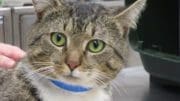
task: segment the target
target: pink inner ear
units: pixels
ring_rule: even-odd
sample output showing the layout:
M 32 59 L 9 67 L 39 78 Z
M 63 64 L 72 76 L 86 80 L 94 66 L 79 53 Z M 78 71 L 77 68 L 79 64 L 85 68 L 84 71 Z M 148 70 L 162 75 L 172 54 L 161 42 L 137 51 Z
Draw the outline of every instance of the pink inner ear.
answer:
M 122 34 L 124 35 L 121 35 L 125 38 L 126 38 L 129 32 L 129 28 L 125 26 L 123 26 L 123 33 Z
M 41 19 L 43 15 L 43 13 L 47 7 L 51 5 L 52 4 L 53 5 L 52 1 L 48 0 L 32 0 L 33 2 L 34 7 L 37 14 L 38 19 Z
M 39 19 L 42 18 L 43 15 L 47 9 L 48 8 L 53 8 L 57 6 L 64 6 L 63 5 L 60 1 L 62 0 L 32 0 L 35 10 Z M 63 7 L 59 7 L 61 8 Z
M 45 1 L 43 2 L 40 1 L 42 0 L 33 0 L 33 4 L 36 11 L 36 12 L 40 13 L 38 12 L 41 12 L 49 5 L 47 1 L 47 5 Z

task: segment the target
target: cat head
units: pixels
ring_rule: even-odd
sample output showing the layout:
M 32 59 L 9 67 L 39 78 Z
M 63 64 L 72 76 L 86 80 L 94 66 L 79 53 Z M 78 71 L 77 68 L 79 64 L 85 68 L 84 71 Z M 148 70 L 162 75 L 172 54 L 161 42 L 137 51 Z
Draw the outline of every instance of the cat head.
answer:
M 123 67 L 127 57 L 128 49 L 127 35 L 130 28 L 136 28 L 136 23 L 142 10 L 143 10 L 146 2 L 146 0 L 138 0 L 133 4 L 127 8 L 123 9 L 118 8 L 114 9 L 105 7 L 99 4 L 91 3 L 66 2 L 62 0 L 33 0 L 33 2 L 38 19 L 34 26 L 29 34 L 29 42 L 28 59 L 32 67 L 31 69 L 35 71 L 39 71 L 38 73 L 42 74 L 47 77 L 72 83 L 92 87 L 97 87 L 105 85 L 115 77 Z M 52 71 L 48 71 L 51 69 Z

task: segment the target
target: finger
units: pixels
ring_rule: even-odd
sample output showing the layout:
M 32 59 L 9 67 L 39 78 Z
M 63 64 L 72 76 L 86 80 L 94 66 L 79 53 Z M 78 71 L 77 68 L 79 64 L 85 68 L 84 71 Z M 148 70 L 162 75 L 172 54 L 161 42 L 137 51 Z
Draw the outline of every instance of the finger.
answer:
M 0 56 L 0 67 L 5 68 L 9 68 L 7 69 L 12 68 L 14 67 L 12 66 L 14 66 L 16 62 L 13 60 L 5 56 L 1 55 Z
M 14 46 L 0 43 L 0 49 L 1 47 L 0 51 L 0 55 L 4 55 L 15 60 L 16 61 L 20 60 L 21 58 L 25 56 L 26 53 L 19 48 Z

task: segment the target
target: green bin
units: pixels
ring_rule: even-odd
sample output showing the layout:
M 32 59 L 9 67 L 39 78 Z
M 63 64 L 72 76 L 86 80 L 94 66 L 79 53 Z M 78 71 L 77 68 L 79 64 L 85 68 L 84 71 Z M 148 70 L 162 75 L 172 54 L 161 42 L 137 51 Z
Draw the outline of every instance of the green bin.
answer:
M 179 23 L 180 12 L 179 8 L 180 5 L 179 0 L 147 0 L 147 5 L 146 9 L 143 13 L 139 21 L 137 30 L 135 31 L 131 31 L 129 37 L 130 43 L 133 48 L 134 49 L 139 52 L 145 69 L 149 72 L 151 76 L 151 80 L 162 84 L 169 85 L 173 85 L 180 86 L 180 36 L 179 29 L 180 21 Z M 137 0 L 126 0 L 126 5 L 130 5 L 132 3 Z

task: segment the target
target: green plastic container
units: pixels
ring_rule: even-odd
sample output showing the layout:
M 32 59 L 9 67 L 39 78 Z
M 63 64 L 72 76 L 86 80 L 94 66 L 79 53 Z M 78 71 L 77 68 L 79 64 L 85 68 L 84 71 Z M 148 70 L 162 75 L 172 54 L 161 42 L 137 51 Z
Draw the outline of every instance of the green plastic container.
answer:
M 4 2 L 4 0 L 0 0 L 0 6 L 2 6 Z
M 143 64 L 145 69 L 149 72 L 151 76 L 151 80 L 162 84 L 171 85 L 175 85 L 180 86 L 180 41 L 179 24 L 180 26 L 179 19 L 179 7 L 179 0 L 148 0 L 146 9 L 141 18 L 138 24 L 138 29 L 135 31 L 131 31 L 130 35 L 129 36 L 130 43 L 133 48 L 140 53 Z M 126 0 L 126 4 L 128 5 L 134 2 L 136 0 Z

